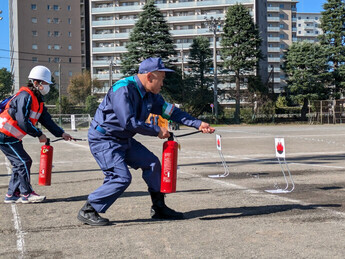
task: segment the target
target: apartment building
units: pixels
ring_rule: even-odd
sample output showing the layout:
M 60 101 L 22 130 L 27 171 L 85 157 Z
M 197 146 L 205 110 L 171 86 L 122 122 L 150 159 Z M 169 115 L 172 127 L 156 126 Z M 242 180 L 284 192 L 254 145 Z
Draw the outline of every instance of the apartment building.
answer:
M 318 36 L 322 34 L 323 32 L 321 28 L 321 17 L 322 17 L 321 13 L 297 13 L 297 40 L 300 41 L 305 41 L 313 43 L 318 42 Z
M 91 31 L 91 73 L 93 78 L 97 78 L 103 82 L 104 86 L 99 92 L 104 93 L 109 89 L 109 85 L 123 76 L 120 72 L 121 62 L 121 54 L 127 51 L 126 46 L 129 39 L 129 35 L 137 20 L 142 9 L 146 2 L 145 0 L 91 0 L 90 13 Z M 211 17 L 224 19 L 228 7 L 237 3 L 243 4 L 249 9 L 253 17 L 254 21 L 259 27 L 263 39 L 262 50 L 264 56 L 267 56 L 267 25 L 266 21 L 267 9 L 267 0 L 261 0 L 157 0 L 156 5 L 164 15 L 169 26 L 172 37 L 175 43 L 178 56 L 178 61 L 176 65 L 183 67 L 187 67 L 189 48 L 194 38 L 199 35 L 208 37 L 210 41 L 210 46 L 213 50 L 213 34 L 209 29 L 205 23 L 205 17 Z M 267 60 L 263 60 L 260 65 L 261 70 L 256 72 L 262 76 L 263 80 L 267 80 Z M 217 59 L 217 63 L 221 61 L 219 54 L 220 42 L 220 33 L 218 34 L 216 47 L 218 51 Z M 218 85 L 218 87 L 230 87 L 225 85 Z M 110 71 L 112 71 L 111 76 L 112 80 L 110 83 Z
M 267 0 L 267 33 L 268 51 L 267 49 L 268 57 L 268 67 L 270 80 L 274 93 L 281 93 L 286 85 L 285 78 L 285 74 L 280 67 L 283 63 L 283 58 L 284 52 L 292 43 L 297 41 L 297 11 L 296 4 L 299 2 L 295 0 Z
M 61 83 L 61 93 L 66 94 L 70 77 L 90 67 L 89 51 L 87 49 L 89 45 L 87 26 L 89 16 L 84 16 L 89 12 L 88 9 L 89 4 L 88 0 L 71 0 L 67 1 L 51 0 L 9 0 L 10 32 L 11 71 L 14 76 L 14 81 L 15 91 L 28 82 L 28 75 L 32 67 L 39 65 L 47 66 L 51 71 L 56 83 Z

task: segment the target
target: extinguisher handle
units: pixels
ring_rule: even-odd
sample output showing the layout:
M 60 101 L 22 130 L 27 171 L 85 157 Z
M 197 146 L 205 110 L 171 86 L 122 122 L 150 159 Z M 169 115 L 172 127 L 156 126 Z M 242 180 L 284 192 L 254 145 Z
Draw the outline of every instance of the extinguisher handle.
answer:
M 46 143 L 45 141 L 45 145 L 49 146 L 50 144 L 50 138 L 47 138 Z
M 168 139 L 168 141 L 173 141 L 174 140 L 174 136 L 173 132 L 169 132 L 170 136 Z

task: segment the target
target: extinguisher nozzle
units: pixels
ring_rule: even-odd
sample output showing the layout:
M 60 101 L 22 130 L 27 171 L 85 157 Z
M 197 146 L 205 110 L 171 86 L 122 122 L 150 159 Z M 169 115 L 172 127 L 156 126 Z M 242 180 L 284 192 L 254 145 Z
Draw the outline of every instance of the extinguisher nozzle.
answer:
M 45 145 L 49 146 L 50 144 L 50 138 L 47 138 Z
M 168 141 L 173 141 L 174 140 L 174 136 L 173 132 L 169 132 L 170 136 L 168 139 Z

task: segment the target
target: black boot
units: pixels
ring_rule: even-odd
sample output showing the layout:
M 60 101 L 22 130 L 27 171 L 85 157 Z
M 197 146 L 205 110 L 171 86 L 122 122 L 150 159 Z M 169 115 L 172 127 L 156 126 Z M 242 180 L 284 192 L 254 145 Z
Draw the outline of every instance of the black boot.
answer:
M 109 220 L 105 218 L 102 218 L 98 213 L 91 205 L 88 201 L 87 201 L 83 207 L 81 209 L 78 214 L 77 218 L 82 222 L 89 225 L 96 226 L 103 226 L 109 224 Z
M 164 198 L 164 194 L 159 192 L 150 192 L 151 197 L 153 205 L 152 204 L 151 211 L 151 218 L 156 219 L 183 219 L 184 217 L 183 213 L 174 211 L 165 205 Z

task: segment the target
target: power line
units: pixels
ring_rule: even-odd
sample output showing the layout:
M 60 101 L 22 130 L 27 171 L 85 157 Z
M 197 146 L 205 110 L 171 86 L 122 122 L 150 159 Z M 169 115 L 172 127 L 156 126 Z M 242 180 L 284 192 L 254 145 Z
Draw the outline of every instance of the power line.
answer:
M 44 54 L 32 52 L 18 51 L 4 49 L 0 49 L 0 51 L 13 52 L 19 53 L 22 54 L 39 55 L 44 56 L 50 56 L 65 57 L 77 57 L 81 58 L 83 56 L 79 55 L 81 56 L 66 55 L 62 55 L 56 54 L 58 55 L 50 54 Z
M 33 62 L 33 60 L 31 59 L 20 58 L 16 58 L 4 57 L 0 56 L 0 58 L 14 60 L 25 61 L 29 61 Z M 84 63 L 82 62 L 66 62 L 60 61 L 60 63 L 69 64 L 78 64 L 82 65 Z M 56 64 L 59 62 L 52 62 L 40 60 L 41 61 L 34 62 L 37 63 L 47 63 L 52 64 L 56 63 Z

